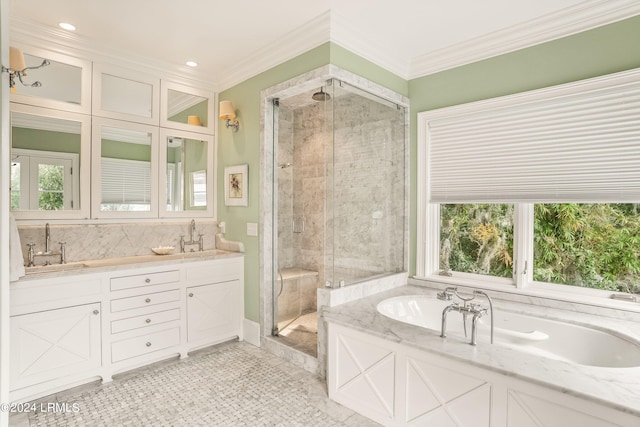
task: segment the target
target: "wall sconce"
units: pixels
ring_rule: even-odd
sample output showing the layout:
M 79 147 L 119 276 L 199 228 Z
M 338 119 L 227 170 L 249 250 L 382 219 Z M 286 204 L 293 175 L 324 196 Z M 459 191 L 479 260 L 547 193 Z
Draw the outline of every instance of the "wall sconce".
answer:
M 27 76 L 27 70 L 38 69 L 51 64 L 46 58 L 41 65 L 33 67 L 26 67 L 26 65 L 23 53 L 18 49 L 10 46 L 10 67 L 8 68 L 2 65 L 2 72 L 7 72 L 9 75 L 9 82 L 12 93 L 15 93 L 15 77 L 17 76 L 19 81 L 24 86 L 35 87 L 39 87 L 43 85 L 38 81 L 30 84 L 23 82 L 23 77 Z
M 231 101 L 221 101 L 219 105 L 219 118 L 225 120 L 225 124 L 227 128 L 232 127 L 234 132 L 237 132 L 239 128 L 239 124 L 238 120 L 234 120 L 236 116 L 234 107 Z M 230 121 L 233 120 L 233 122 Z

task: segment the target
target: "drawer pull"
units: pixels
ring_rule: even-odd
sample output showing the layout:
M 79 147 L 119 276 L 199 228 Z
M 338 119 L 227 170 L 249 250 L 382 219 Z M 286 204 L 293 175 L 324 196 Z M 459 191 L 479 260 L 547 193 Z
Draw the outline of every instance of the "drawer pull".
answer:
M 152 320 L 148 318 L 144 321 L 147 323 L 150 323 L 151 321 Z
M 94 316 L 95 315 L 99 314 L 99 309 L 98 311 L 97 309 L 93 311 Z
M 151 281 L 151 279 L 150 278 L 146 278 L 145 281 L 146 283 L 150 283 Z
M 193 297 L 195 295 L 193 293 L 189 293 L 188 295 L 189 297 Z
M 146 298 L 145 301 L 146 303 L 150 303 L 151 301 L 151 299 L 150 298 Z
M 151 345 L 151 342 L 147 342 L 146 345 L 148 347 L 152 346 Z

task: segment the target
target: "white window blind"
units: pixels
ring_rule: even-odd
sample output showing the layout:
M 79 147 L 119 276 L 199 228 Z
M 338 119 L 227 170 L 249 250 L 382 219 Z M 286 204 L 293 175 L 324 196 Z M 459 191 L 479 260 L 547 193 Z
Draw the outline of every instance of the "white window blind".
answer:
M 431 203 L 500 202 L 595 202 L 640 201 L 640 71 L 634 71 L 501 98 L 421 113 L 420 118 L 426 145 L 428 196 Z
M 101 192 L 103 204 L 149 204 L 151 192 L 150 179 L 151 177 L 150 162 L 118 159 L 110 158 L 101 158 Z

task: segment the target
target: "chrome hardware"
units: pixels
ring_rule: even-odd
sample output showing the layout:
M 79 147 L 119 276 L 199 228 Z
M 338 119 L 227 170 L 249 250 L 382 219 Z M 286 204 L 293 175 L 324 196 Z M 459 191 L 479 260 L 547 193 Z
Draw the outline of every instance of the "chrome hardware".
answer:
M 145 321 L 147 324 L 151 322 L 151 319 L 147 318 Z
M 49 253 L 50 251 L 50 224 L 48 223 L 46 223 L 45 228 L 45 253 Z
M 490 305 L 491 323 L 491 342 L 493 345 L 494 328 L 492 299 L 484 291 L 474 290 L 470 297 L 463 297 L 457 292 L 457 288 L 448 288 L 444 291 L 438 294 L 438 299 L 445 300 L 451 300 L 454 296 L 463 301 L 463 306 L 455 301 L 450 305 L 443 309 L 441 321 L 441 333 L 440 337 L 446 338 L 447 320 L 448 313 L 452 311 L 457 311 L 463 315 L 465 337 L 467 336 L 466 319 L 467 315 L 472 315 L 472 322 L 470 344 L 476 346 L 477 332 L 477 320 L 487 313 L 487 309 L 482 306 L 482 305 L 470 302 L 478 295 L 484 295 L 488 300 Z
M 93 310 L 93 314 L 95 315 L 98 315 L 99 314 L 99 310 L 95 309 L 97 310 Z
M 150 347 L 152 345 L 151 342 L 147 342 L 146 345 L 148 347 Z
M 35 248 L 35 243 L 29 243 L 27 244 L 28 248 L 28 262 L 27 267 L 31 267 L 35 265 L 35 253 L 34 246 Z
M 61 264 L 66 264 L 66 242 L 62 241 L 64 242 L 59 242 L 60 246 L 60 260 Z
M 145 281 L 145 283 L 150 283 L 151 281 L 151 279 L 150 278 L 146 278 Z
M 146 303 L 150 303 L 151 301 L 151 299 L 150 298 L 146 298 L 145 301 Z
M 453 287 L 447 287 L 444 291 L 440 292 L 437 293 L 437 299 L 441 300 L 448 301 L 452 300 L 457 290 L 457 288 Z
M 339 287 L 341 288 L 345 287 L 345 280 L 343 279 L 339 281 Z
M 199 240 L 197 241 L 194 240 L 194 236 L 196 233 L 196 228 L 195 221 L 196 220 L 192 219 L 189 226 L 189 234 L 190 238 L 189 241 L 185 241 L 184 236 L 185 235 L 181 235 L 180 242 L 179 241 L 180 247 L 180 252 L 183 253 L 185 252 L 185 246 L 190 245 L 198 245 L 199 251 L 204 251 L 204 245 L 203 234 L 199 234 Z M 192 248 L 190 252 L 195 252 Z
M 442 276 L 446 276 L 449 277 L 453 276 L 452 271 L 453 270 L 447 269 L 445 270 L 440 270 L 438 273 L 438 275 Z
M 193 293 L 189 293 L 188 295 L 189 297 L 193 297 L 195 295 Z

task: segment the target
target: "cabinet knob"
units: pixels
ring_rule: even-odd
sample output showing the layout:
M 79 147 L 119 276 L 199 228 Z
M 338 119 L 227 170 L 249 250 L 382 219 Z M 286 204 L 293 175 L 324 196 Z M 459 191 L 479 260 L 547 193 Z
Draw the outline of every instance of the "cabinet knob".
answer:
M 151 345 L 151 342 L 147 342 L 146 345 L 148 347 L 152 346 Z
M 146 323 L 150 323 L 151 322 L 151 318 L 150 320 L 149 318 L 145 320 Z
M 150 283 L 151 281 L 151 279 L 150 278 L 146 278 L 145 281 L 146 283 Z
M 193 297 L 195 295 L 193 293 L 189 293 L 188 295 L 189 297 Z
M 93 314 L 95 315 L 99 314 L 99 310 L 95 309 L 97 310 L 93 310 Z
M 145 301 L 147 303 L 151 302 L 151 299 L 150 298 L 146 298 Z

